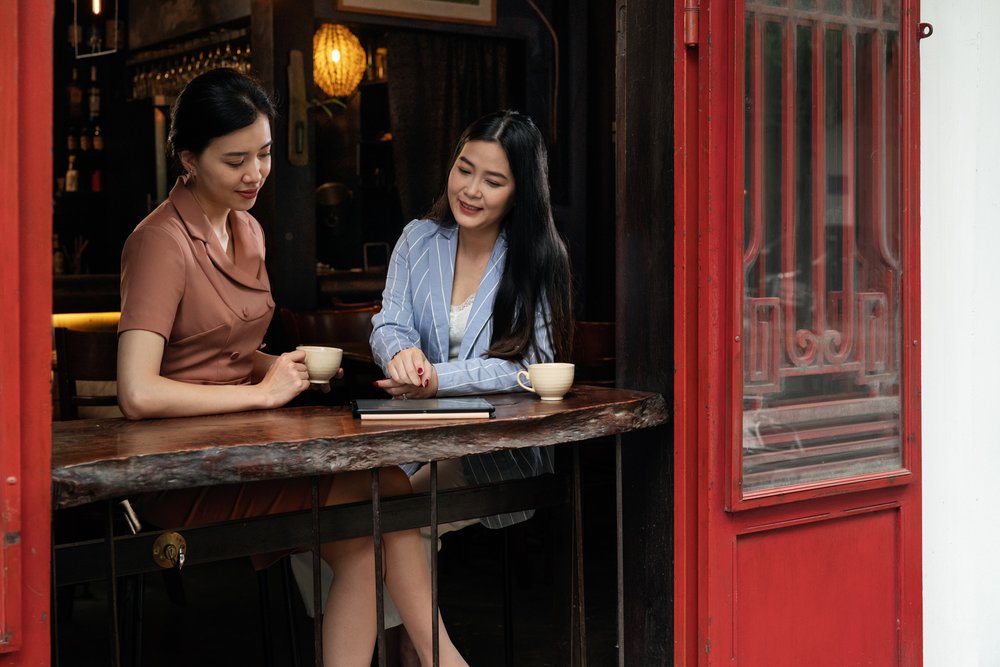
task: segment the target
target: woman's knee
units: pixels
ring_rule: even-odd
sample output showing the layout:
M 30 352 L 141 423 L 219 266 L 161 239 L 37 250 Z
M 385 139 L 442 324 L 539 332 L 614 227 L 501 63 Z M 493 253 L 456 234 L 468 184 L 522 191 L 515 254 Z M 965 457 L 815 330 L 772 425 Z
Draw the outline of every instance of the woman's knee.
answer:
M 391 466 L 380 470 L 380 493 L 384 496 L 392 496 L 405 495 L 412 492 L 411 484 L 408 477 L 404 471 L 397 466 Z
M 336 571 L 341 570 L 359 568 L 366 568 L 373 571 L 374 565 L 374 546 L 372 537 L 360 537 L 344 540 L 334 541 L 321 545 L 321 554 L 326 562 Z

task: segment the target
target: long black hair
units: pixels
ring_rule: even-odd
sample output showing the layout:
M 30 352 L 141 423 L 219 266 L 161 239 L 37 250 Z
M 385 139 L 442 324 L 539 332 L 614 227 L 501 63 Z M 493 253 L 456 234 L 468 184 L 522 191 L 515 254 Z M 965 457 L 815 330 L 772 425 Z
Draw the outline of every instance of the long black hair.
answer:
M 262 113 L 272 122 L 276 115 L 275 104 L 257 81 L 231 68 L 218 68 L 206 72 L 192 79 L 175 99 L 171 112 L 171 122 L 168 138 L 171 153 L 176 159 L 182 151 L 188 150 L 198 156 L 211 141 L 253 124 Z
M 554 224 L 551 208 L 547 153 L 543 136 L 529 116 L 515 111 L 503 110 L 482 117 L 465 129 L 456 147 L 449 168 L 449 173 L 465 145 L 471 141 L 495 142 L 505 151 L 514 181 L 514 203 L 501 223 L 508 246 L 505 265 L 493 306 L 493 330 L 488 356 L 523 361 L 531 352 L 539 350 L 539 342 L 535 340 L 535 317 L 548 312 L 547 329 L 557 362 L 570 358 L 572 319 L 570 264 L 566 247 Z M 456 225 L 450 206 L 446 186 L 426 216 L 442 225 Z

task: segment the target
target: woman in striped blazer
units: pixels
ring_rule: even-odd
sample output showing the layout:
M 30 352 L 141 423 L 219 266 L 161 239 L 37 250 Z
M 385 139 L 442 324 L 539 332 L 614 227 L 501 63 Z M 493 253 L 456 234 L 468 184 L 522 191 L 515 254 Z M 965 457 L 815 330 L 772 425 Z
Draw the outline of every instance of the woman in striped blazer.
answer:
M 568 359 L 571 333 L 571 277 L 567 250 L 553 222 L 550 200 L 546 148 L 541 133 L 529 116 L 513 111 L 497 111 L 474 122 L 465 131 L 457 144 L 443 193 L 423 220 L 414 220 L 405 227 L 391 257 L 381 311 L 374 316 L 370 341 L 376 362 L 385 370 L 386 379 L 375 383 L 395 398 L 420 398 L 519 391 L 515 373 L 529 363 Z M 439 480 L 444 487 L 534 476 L 553 469 L 549 453 L 536 447 L 464 457 L 458 462 L 439 464 Z M 528 518 L 529 512 L 483 519 L 487 527 L 501 527 Z M 412 477 L 415 490 L 419 488 L 422 470 Z

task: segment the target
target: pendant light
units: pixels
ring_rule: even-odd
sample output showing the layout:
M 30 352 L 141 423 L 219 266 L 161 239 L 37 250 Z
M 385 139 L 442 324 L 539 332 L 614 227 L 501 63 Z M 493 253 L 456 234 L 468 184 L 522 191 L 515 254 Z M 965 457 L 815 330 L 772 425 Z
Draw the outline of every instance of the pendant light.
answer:
M 313 73 L 315 84 L 331 97 L 346 97 L 353 93 L 361 81 L 367 65 L 366 53 L 359 40 L 347 27 L 337 24 L 322 24 L 314 34 L 313 47 Z

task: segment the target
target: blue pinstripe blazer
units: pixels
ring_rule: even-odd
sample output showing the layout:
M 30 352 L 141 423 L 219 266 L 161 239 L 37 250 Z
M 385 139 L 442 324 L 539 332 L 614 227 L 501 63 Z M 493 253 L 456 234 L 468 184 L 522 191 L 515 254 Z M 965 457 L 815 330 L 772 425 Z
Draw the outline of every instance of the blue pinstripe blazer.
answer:
M 492 308 L 502 273 L 507 249 L 505 234 L 501 233 L 494 247 L 473 303 L 458 357 L 455 361 L 448 361 L 449 346 L 448 331 L 450 306 L 458 238 L 458 227 L 441 225 L 431 220 L 414 220 L 406 226 L 391 256 L 381 311 L 374 316 L 370 341 L 375 361 L 385 370 L 392 357 L 403 348 L 418 347 L 435 366 L 439 381 L 438 396 L 446 396 L 523 391 L 516 381 L 516 373 L 523 367 L 520 363 L 486 356 L 492 334 Z M 462 464 L 466 478 L 478 483 L 529 477 L 552 471 L 551 451 L 538 448 L 525 448 L 463 457 Z M 553 361 L 552 345 L 546 324 L 546 312 L 541 312 L 536 318 L 535 338 L 540 349 L 525 362 Z M 528 519 L 532 512 L 517 513 L 484 518 L 482 522 L 493 529 Z

